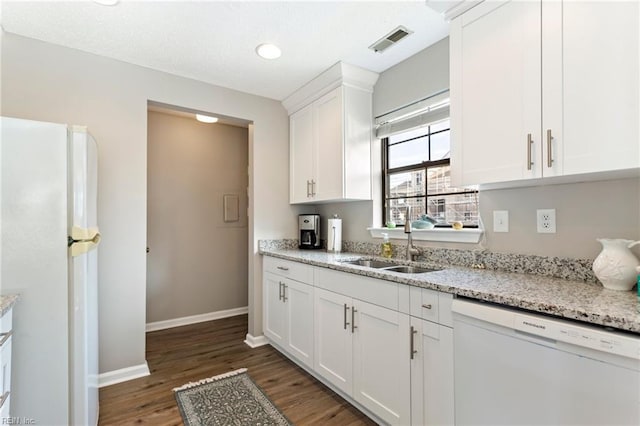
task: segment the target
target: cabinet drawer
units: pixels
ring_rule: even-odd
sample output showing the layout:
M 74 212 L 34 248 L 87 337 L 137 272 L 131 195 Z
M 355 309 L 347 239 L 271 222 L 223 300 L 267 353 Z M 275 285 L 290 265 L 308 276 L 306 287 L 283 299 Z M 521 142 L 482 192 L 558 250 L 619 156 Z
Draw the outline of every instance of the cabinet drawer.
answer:
M 417 317 L 438 323 L 439 321 L 439 295 L 437 291 L 415 287 L 411 287 L 411 300 L 410 304 L 411 312 L 410 310 L 411 315 Z
M 324 268 L 316 268 L 314 274 L 314 282 L 315 286 L 337 293 L 371 303 L 380 306 L 395 310 L 399 310 L 399 303 L 398 284 L 393 282 L 332 270 Z
M 265 272 L 270 272 L 277 275 L 286 277 L 291 279 L 309 284 L 313 282 L 313 268 L 311 265 L 265 256 L 263 259 L 263 268 Z

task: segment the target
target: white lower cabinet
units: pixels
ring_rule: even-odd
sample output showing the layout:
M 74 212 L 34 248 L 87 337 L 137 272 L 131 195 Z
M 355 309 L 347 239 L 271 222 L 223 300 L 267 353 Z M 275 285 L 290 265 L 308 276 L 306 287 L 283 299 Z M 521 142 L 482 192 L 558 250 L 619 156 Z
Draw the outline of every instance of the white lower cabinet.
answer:
M 381 419 L 390 424 L 410 424 L 410 414 L 409 316 L 405 314 L 323 289 L 316 288 L 315 299 L 315 370 L 320 375 Z
M 411 317 L 411 326 L 414 331 L 414 352 L 411 364 L 411 425 L 454 425 L 454 380 L 453 351 L 453 329 L 439 324 L 418 318 Z
M 266 257 L 264 262 L 263 281 L 264 334 L 275 347 L 292 358 L 379 422 L 392 425 L 454 425 L 453 321 L 451 311 L 452 295 L 396 283 L 308 265 Z
M 313 296 L 314 290 L 313 286 L 292 280 L 266 271 L 263 278 L 264 287 L 264 335 L 305 365 L 313 369 L 314 314 L 313 316 L 314 301 Z

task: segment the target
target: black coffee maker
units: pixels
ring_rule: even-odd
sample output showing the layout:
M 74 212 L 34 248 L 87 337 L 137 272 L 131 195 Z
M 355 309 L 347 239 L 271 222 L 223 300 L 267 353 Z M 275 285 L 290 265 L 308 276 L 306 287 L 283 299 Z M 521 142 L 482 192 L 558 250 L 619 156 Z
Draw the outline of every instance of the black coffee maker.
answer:
M 299 217 L 299 248 L 304 249 L 321 249 L 320 232 L 320 215 L 316 214 L 301 214 Z

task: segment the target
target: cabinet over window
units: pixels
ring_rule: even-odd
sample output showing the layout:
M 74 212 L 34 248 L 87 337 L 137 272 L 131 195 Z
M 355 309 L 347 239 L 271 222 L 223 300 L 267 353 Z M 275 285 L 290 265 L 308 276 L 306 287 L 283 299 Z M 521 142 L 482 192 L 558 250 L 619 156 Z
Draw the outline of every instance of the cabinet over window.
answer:
M 452 178 L 457 186 L 636 169 L 640 167 L 640 141 L 639 16 L 639 2 L 503 1 L 481 3 L 452 21 L 450 38 L 452 147 Z

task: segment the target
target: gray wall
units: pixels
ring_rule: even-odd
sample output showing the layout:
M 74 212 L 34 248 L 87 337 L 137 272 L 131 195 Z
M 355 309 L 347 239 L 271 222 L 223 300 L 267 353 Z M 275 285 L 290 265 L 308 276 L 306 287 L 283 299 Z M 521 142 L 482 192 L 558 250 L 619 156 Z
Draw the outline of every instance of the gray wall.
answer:
M 376 117 L 425 98 L 438 92 L 449 88 L 449 38 L 447 37 L 380 74 L 374 89 L 373 102 L 373 110 Z
M 248 132 L 246 128 L 220 124 L 203 124 L 193 118 L 148 111 L 147 233 L 150 252 L 147 258 L 147 323 L 168 320 L 247 306 L 248 252 L 247 212 L 248 160 Z M 239 201 L 239 220 L 235 222 L 223 222 L 223 198 L 225 194 L 237 195 Z
M 599 237 L 640 239 L 640 178 L 541 186 L 524 188 L 481 191 L 479 196 L 480 212 L 486 228 L 485 239 L 480 245 L 493 251 L 579 258 L 596 258 L 601 246 L 594 240 Z M 446 38 L 382 73 L 379 78 L 374 89 L 374 115 L 378 116 L 445 89 L 449 88 L 449 39 Z M 369 202 L 339 203 L 320 205 L 315 208 L 323 217 L 323 226 L 327 227 L 325 219 L 337 213 L 343 218 L 343 238 L 347 240 L 380 242 L 371 238 L 365 227 L 381 226 L 381 191 L 378 186 L 374 193 L 374 200 Z M 557 234 L 537 234 L 535 217 L 537 208 L 555 208 L 557 217 Z M 510 233 L 496 233 L 492 231 L 493 210 L 510 210 Z M 472 249 L 481 246 L 472 244 L 417 242 L 426 246 Z M 374 163 L 374 188 L 380 178 L 380 165 Z M 380 149 L 374 146 L 374 154 Z
M 147 152 L 147 100 L 245 119 L 254 123 L 249 130 L 250 195 L 249 268 L 249 333 L 260 336 L 262 332 L 261 291 L 261 259 L 257 252 L 257 239 L 295 238 L 297 208 L 288 205 L 288 115 L 279 102 L 78 51 L 2 32 L 1 59 L 1 115 L 37 120 L 87 125 L 99 144 L 99 221 L 103 237 L 99 255 L 100 341 L 100 371 L 104 373 L 145 363 L 146 244 Z

